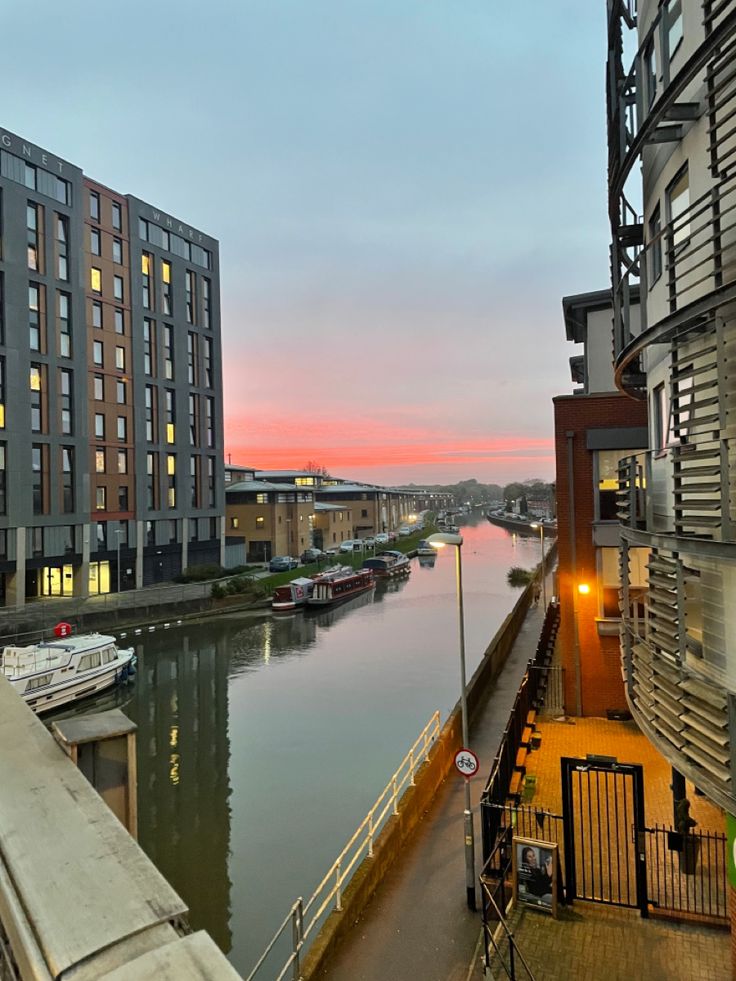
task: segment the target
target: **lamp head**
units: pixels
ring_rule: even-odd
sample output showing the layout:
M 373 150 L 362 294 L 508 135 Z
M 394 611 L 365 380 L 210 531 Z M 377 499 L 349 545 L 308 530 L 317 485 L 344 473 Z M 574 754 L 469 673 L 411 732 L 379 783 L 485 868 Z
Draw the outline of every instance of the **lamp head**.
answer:
M 531 522 L 530 525 L 530 527 L 536 530 L 536 529 L 540 528 L 540 524 L 537 522 Z
M 436 548 L 441 548 L 447 545 L 454 545 L 460 547 L 463 543 L 463 539 L 461 535 L 457 534 L 440 532 L 432 535 L 427 538 L 427 543 Z
M 590 585 L 584 582 L 578 584 L 578 592 L 582 595 L 586 595 L 590 593 Z

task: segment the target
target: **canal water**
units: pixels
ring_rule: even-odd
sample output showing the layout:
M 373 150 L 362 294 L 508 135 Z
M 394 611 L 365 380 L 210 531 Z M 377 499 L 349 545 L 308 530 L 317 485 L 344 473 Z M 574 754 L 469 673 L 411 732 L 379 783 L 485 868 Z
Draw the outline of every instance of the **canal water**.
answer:
M 460 695 L 454 549 L 448 548 L 429 567 L 414 559 L 411 577 L 317 615 L 225 614 L 144 635 L 137 644 L 139 671 L 119 705 L 138 724 L 139 835 L 141 845 L 189 906 L 192 927 L 207 929 L 241 974 L 246 976 L 297 896 L 309 897 L 436 708 L 444 721 Z M 468 678 L 520 592 L 507 587 L 506 576 L 511 565 L 531 567 L 539 560 L 539 540 L 516 538 L 478 516 L 464 526 L 463 567 Z M 481 760 L 481 773 L 485 774 L 492 760 Z

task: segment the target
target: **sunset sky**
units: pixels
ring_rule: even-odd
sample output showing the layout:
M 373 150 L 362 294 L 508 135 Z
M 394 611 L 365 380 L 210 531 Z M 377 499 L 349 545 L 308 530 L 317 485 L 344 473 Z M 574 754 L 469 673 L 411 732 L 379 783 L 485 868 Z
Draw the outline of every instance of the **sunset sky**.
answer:
M 116 6 L 80 0 L 8 0 L 0 14 L 2 34 L 15 40 L 4 47 L 1 125 L 77 164 L 98 181 L 148 201 L 220 239 L 224 353 L 226 450 L 234 463 L 263 468 L 298 468 L 313 460 L 336 474 L 378 483 L 451 482 L 472 477 L 491 482 L 554 477 L 552 396 L 572 389 L 560 297 L 607 286 L 608 248 L 605 187 L 605 0 L 531 0 L 509 4 L 486 0 L 129 0 Z

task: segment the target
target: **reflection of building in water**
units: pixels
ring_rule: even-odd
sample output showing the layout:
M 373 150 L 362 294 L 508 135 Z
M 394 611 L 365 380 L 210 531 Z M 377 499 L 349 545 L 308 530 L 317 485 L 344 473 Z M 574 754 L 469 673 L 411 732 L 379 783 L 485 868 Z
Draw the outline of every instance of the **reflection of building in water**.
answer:
M 230 927 L 230 882 L 228 868 L 230 839 L 228 701 L 228 642 L 220 632 L 214 642 L 203 624 L 191 629 L 158 635 L 146 642 L 139 661 L 135 701 L 128 707 L 130 716 L 138 723 L 139 792 L 138 797 L 140 844 L 189 906 L 191 926 L 207 930 L 225 953 L 232 947 Z

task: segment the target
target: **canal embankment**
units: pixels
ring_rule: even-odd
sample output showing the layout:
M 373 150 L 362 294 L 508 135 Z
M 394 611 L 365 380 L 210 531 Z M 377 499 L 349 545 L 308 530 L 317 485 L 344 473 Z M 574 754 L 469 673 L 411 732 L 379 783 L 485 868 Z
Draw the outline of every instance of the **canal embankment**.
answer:
M 452 772 L 455 753 L 462 745 L 461 715 L 459 700 L 431 750 L 428 761 L 417 772 L 414 785 L 407 790 L 399 802 L 397 814 L 389 820 L 374 845 L 372 856 L 366 857 L 356 871 L 342 898 L 342 909 L 332 911 L 307 954 L 302 972 L 305 981 L 330 975 L 331 961 L 343 945 L 354 949 L 354 928 L 365 916 L 376 894 L 410 849 L 422 824 L 425 839 L 428 821 L 435 825 L 435 834 L 440 836 L 447 816 L 439 792 Z M 501 736 L 496 724 L 487 725 L 487 714 L 496 719 L 497 703 L 507 700 L 510 691 L 515 691 L 527 663 L 527 647 L 536 642 L 535 625 L 541 614 L 533 604 L 534 583 L 529 583 L 488 645 L 480 662 L 468 684 L 467 697 L 472 746 L 488 769 Z M 455 842 L 443 842 L 453 853 L 453 861 L 445 883 L 450 904 L 463 899 L 462 829 L 459 825 Z M 511 679 L 504 686 L 497 683 L 516 647 L 516 656 L 509 672 Z M 428 896 L 413 896 L 411 902 L 424 909 Z M 427 947 L 428 938 L 435 936 L 430 926 L 420 940 Z M 407 974 L 407 978 L 430 976 L 417 972 Z M 486 777 L 482 765 L 476 784 Z M 438 924 L 439 935 L 446 929 L 446 924 Z M 390 962 L 382 957 L 384 973 Z M 453 818 L 463 815 L 461 805 Z M 502 713 L 501 732 L 507 715 Z M 339 973 L 338 978 L 349 977 L 348 973 Z M 397 922 L 394 932 L 402 932 Z M 350 976 L 364 976 L 357 971 Z M 523 642 L 518 643 L 523 629 Z M 439 847 L 436 841 L 430 850 Z

